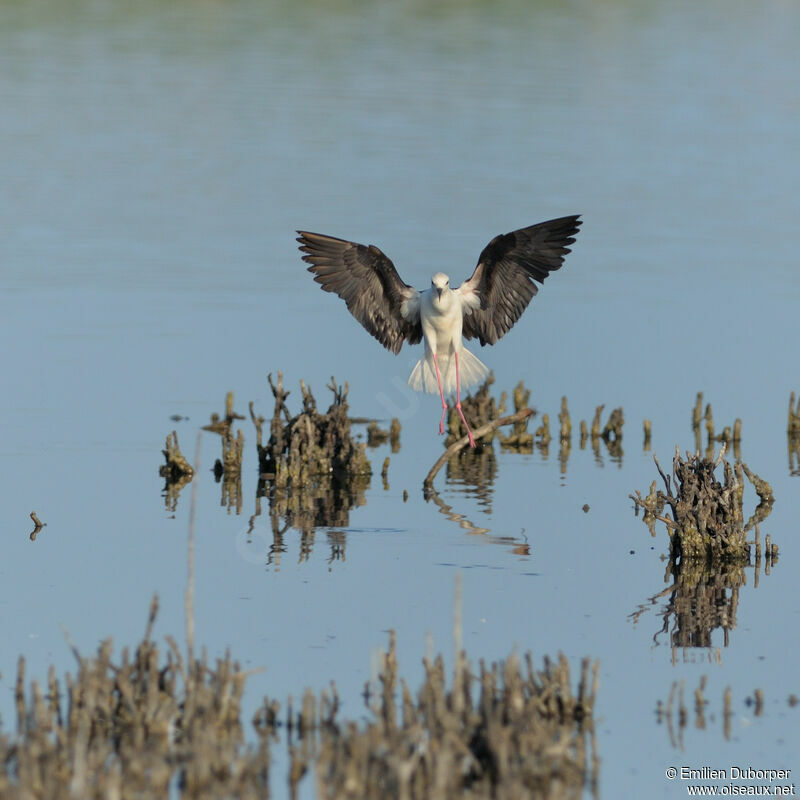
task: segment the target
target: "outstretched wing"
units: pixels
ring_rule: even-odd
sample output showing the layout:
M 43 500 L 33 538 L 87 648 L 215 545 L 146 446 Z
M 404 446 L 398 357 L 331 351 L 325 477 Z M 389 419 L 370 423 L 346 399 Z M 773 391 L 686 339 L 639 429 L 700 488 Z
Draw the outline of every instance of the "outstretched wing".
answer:
M 303 260 L 310 264 L 308 269 L 325 291 L 333 292 L 343 299 L 353 316 L 385 347 L 395 354 L 399 352 L 404 341 L 414 344 L 421 341 L 422 333 L 419 310 L 419 292 L 401 280 L 391 260 L 378 248 L 306 231 L 298 231 Z
M 464 302 L 463 335 L 468 339 L 477 337 L 482 345 L 495 343 L 512 328 L 539 289 L 533 281 L 543 282 L 550 272 L 560 268 L 582 222 L 577 215 L 555 219 L 495 237 L 481 252 L 474 274 L 458 288 Z

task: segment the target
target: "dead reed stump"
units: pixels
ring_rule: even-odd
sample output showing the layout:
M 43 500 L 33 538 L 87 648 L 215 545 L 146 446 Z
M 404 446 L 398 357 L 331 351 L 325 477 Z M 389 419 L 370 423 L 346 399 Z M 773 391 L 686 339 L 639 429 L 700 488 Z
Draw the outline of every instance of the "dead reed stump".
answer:
M 275 400 L 275 406 L 270 428 L 270 438 L 266 446 L 259 445 L 259 460 L 261 474 L 271 478 L 277 488 L 307 485 L 322 476 L 334 475 L 339 477 L 371 475 L 371 467 L 363 445 L 356 442 L 352 436 L 347 401 L 349 385 L 337 386 L 334 377 L 328 387 L 333 394 L 333 402 L 325 414 L 320 413 L 311 389 L 300 381 L 303 404 L 301 412 L 292 417 L 285 403 L 289 393 L 283 389 L 281 372 L 277 384 L 273 383 L 271 374 L 268 378 Z
M 769 514 L 774 499 L 770 485 L 751 471 L 744 462 L 738 461 L 733 465 L 723 459 L 726 448 L 724 444 L 716 460 L 705 458 L 696 453 L 682 458 L 677 449 L 673 461 L 672 477 L 665 474 L 654 456 L 654 461 L 667 491 L 656 490 L 656 481 L 651 485 L 649 494 L 644 498 L 639 491 L 629 496 L 634 501 L 636 512 L 640 508 L 645 512 L 644 520 L 652 525 L 656 519 L 666 524 L 670 539 L 670 554 L 676 561 L 681 558 L 692 558 L 748 560 L 751 548 L 745 537 L 750 528 Z M 760 504 L 745 525 L 743 507 L 744 479 L 746 475 L 760 498 Z M 718 480 L 714 472 L 723 464 L 723 481 Z M 663 513 L 667 505 L 671 511 L 671 516 Z
M 599 666 L 588 659 L 582 661 L 577 691 L 573 690 L 567 658 L 544 659 L 543 669 L 536 669 L 529 653 L 522 659 L 514 655 L 490 666 L 481 661 L 477 671 L 472 670 L 463 651 L 459 653 L 452 678 L 448 683 L 443 658 L 424 659 L 426 678 L 415 698 L 399 675 L 393 632 L 388 653 L 384 653 L 377 691 L 365 690 L 371 713 L 367 725 L 341 724 L 335 718 L 336 701 L 319 703 L 319 746 L 316 767 L 317 796 L 321 798 L 358 798 L 362 800 L 393 798 L 486 798 L 506 797 L 581 798 L 585 788 L 597 787 L 598 767 L 593 735 L 592 718 Z

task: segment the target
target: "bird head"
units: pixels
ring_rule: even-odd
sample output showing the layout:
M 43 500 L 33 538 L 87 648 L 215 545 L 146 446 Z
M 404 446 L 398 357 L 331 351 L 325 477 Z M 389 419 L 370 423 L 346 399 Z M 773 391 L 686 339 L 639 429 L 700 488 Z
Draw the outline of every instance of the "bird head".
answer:
M 449 276 L 441 272 L 438 272 L 432 276 L 431 283 L 431 288 L 436 291 L 439 298 L 441 298 L 443 292 L 447 289 L 449 289 Z

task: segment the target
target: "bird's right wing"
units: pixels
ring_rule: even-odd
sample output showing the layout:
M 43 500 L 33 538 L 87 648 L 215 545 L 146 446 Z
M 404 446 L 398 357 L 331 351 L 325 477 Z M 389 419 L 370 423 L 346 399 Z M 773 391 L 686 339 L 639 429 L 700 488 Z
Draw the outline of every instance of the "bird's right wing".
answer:
M 310 264 L 308 270 L 325 291 L 333 292 L 343 299 L 353 316 L 385 347 L 396 354 L 400 351 L 404 341 L 415 344 L 421 341 L 422 335 L 419 308 L 419 292 L 402 281 L 390 259 L 378 248 L 306 231 L 297 231 L 303 260 Z
M 544 222 L 495 237 L 482 251 L 473 275 L 457 289 L 467 310 L 463 322 L 463 334 L 466 339 L 479 338 L 481 345 L 494 344 L 507 333 L 519 318 L 537 291 L 536 282 L 542 283 L 550 272 L 560 268 L 573 243 L 581 223 L 577 214 Z

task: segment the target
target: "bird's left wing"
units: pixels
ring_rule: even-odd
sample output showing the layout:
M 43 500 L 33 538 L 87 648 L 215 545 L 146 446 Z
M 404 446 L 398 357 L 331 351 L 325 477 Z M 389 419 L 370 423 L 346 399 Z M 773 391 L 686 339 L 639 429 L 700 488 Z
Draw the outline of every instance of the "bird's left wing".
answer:
M 465 308 L 462 333 L 466 339 L 479 338 L 481 345 L 496 343 L 514 325 L 539 289 L 533 281 L 543 282 L 549 273 L 560 268 L 581 224 L 579 216 L 569 216 L 545 222 L 495 237 L 482 251 L 473 275 L 458 288 Z
M 297 231 L 303 260 L 311 265 L 307 268 L 325 291 L 333 292 L 343 299 L 353 316 L 385 347 L 396 354 L 400 351 L 404 341 L 414 344 L 421 341 L 422 333 L 419 310 L 419 292 L 401 280 L 391 260 L 378 248 L 306 231 Z

